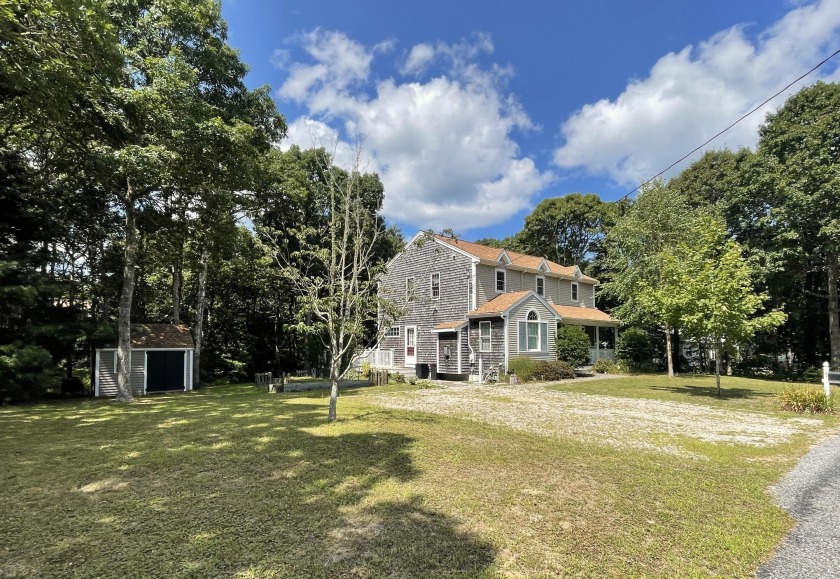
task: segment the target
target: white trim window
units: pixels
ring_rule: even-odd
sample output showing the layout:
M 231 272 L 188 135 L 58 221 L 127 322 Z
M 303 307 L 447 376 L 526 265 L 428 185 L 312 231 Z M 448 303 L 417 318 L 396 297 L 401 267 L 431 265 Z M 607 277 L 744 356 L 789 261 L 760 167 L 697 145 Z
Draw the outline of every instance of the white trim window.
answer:
M 534 310 L 529 310 L 526 320 L 518 322 L 518 338 L 519 352 L 548 352 L 548 323 L 540 321 L 539 314 Z
M 579 301 L 579 286 L 577 282 L 571 282 L 571 300 L 575 302 Z
M 506 290 L 506 271 L 503 269 L 495 269 L 495 285 L 497 293 L 504 293 Z
M 405 280 L 405 298 L 407 303 L 413 302 L 415 298 L 415 281 L 413 277 L 410 277 Z
M 545 297 L 545 278 L 542 276 L 537 276 L 535 282 L 535 289 L 538 296 Z
M 394 337 L 398 338 L 401 334 L 400 330 L 400 326 L 389 327 L 384 336 L 384 337 L 388 337 L 390 338 Z
M 479 324 L 480 352 L 492 352 L 492 325 L 490 321 L 481 321 Z
M 434 272 L 430 276 L 431 299 L 436 300 L 440 299 L 440 272 Z

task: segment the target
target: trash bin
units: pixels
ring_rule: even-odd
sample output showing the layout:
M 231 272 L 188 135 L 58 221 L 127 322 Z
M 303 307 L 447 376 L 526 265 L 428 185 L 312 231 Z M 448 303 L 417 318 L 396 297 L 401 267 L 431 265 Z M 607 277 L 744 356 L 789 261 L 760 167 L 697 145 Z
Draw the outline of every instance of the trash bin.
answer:
M 437 365 L 435 364 L 430 364 L 429 367 L 429 379 L 433 380 L 437 380 L 438 379 L 437 372 Z
M 415 373 L 417 378 L 422 379 L 427 379 L 429 375 L 429 364 L 417 363 L 415 369 Z

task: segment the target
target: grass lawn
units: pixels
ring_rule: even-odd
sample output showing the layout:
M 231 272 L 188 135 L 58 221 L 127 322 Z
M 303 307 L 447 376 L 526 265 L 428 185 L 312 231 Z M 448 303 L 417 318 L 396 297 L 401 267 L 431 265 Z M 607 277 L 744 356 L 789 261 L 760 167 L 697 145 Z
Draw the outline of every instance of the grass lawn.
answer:
M 149 396 L 125 406 L 106 400 L 71 401 L 0 409 L 0 577 L 272 577 L 613 576 L 750 576 L 792 526 L 792 520 L 773 504 L 767 490 L 815 440 L 839 424 L 836 417 L 821 417 L 812 431 L 773 446 L 718 445 L 698 440 L 685 441 L 702 459 L 600 445 L 570 438 L 541 436 L 462 418 L 387 409 L 376 403 L 378 393 L 416 389 L 408 385 L 347 390 L 339 401 L 339 423 L 326 425 L 327 392 L 269 395 L 243 385 L 214 387 L 191 393 Z M 770 397 L 780 386 L 770 382 L 726 378 L 723 386 L 744 392 L 719 400 L 697 393 L 711 384 L 707 378 L 669 381 L 653 375 L 558 386 L 562 390 L 712 405 L 772 415 L 783 421 L 797 418 L 775 410 Z

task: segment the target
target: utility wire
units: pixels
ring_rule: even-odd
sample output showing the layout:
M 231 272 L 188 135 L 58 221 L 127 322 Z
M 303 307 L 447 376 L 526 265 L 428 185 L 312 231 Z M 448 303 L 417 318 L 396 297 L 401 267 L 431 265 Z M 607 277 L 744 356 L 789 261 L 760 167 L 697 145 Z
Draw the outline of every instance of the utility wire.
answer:
M 621 197 L 616 201 L 621 201 L 634 193 L 692 155 L 731 129 L 767 104 L 795 84 L 811 74 L 840 53 L 840 48 L 811 69 L 788 84 L 776 93 L 739 118 L 728 126 L 652 177 L 637 186 L 632 190 Z

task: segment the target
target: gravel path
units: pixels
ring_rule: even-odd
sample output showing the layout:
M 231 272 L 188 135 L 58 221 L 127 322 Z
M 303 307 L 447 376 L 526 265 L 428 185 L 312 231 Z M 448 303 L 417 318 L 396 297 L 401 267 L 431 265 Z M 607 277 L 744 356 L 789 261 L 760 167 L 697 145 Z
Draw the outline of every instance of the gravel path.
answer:
M 836 436 L 813 448 L 773 490 L 778 504 L 787 510 L 798 522 L 797 526 L 780 547 L 771 560 L 758 571 L 757 576 L 762 579 L 793 578 L 825 578 L 840 577 L 840 436 Z
M 782 419 L 758 413 L 720 409 L 693 404 L 554 391 L 546 390 L 543 384 L 509 385 L 499 384 L 490 386 L 464 383 L 447 383 L 437 387 L 409 392 L 370 395 L 374 403 L 389 408 L 418 411 L 459 417 L 547 436 L 570 438 L 622 448 L 634 448 L 702 459 L 707 457 L 685 449 L 683 444 L 686 438 L 719 444 L 737 444 L 760 447 L 782 444 L 798 433 L 812 431 L 823 426 L 820 421 L 807 418 Z

